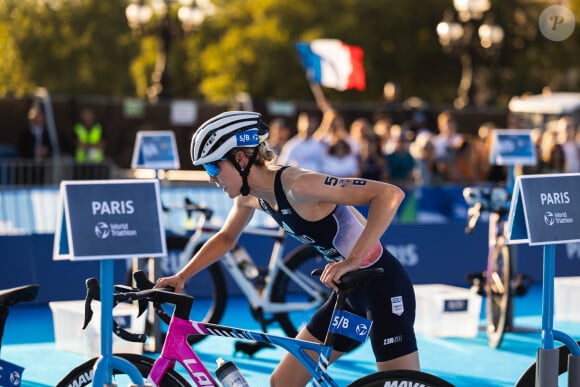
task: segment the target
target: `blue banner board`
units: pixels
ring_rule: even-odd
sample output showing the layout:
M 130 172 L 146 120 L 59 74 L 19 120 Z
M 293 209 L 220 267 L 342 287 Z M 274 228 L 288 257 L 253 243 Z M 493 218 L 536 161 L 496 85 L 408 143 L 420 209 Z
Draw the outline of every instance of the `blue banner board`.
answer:
M 508 239 L 513 243 L 520 243 L 527 242 L 531 245 L 537 245 L 570 243 L 580 241 L 580 174 L 544 174 L 542 175 L 526 175 L 518 177 L 514 190 L 514 198 L 508 219 Z
M 173 131 L 138 131 L 136 141 L 134 147 L 131 165 L 133 169 L 139 168 L 162 169 L 179 169 L 180 165 L 174 133 Z
M 61 186 L 61 194 L 59 215 L 56 230 L 54 248 L 54 259 L 89 260 L 100 260 L 110 258 L 156 257 L 166 256 L 165 231 L 160 221 L 161 215 L 161 207 L 159 197 L 159 185 L 157 180 L 108 180 L 104 181 L 62 181 Z
M 515 129 L 495 129 L 492 133 L 492 141 L 490 151 L 490 164 L 510 166 L 517 165 L 536 165 L 537 161 L 536 154 L 536 148 L 532 138 L 531 130 Z

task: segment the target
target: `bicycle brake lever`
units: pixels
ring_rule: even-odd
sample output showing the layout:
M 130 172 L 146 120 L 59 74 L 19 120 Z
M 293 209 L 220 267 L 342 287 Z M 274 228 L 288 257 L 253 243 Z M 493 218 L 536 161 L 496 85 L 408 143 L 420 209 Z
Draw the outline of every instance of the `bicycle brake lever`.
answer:
M 100 287 L 97 278 L 90 278 L 86 280 L 86 286 L 87 290 L 85 300 L 85 316 L 83 325 L 82 330 L 86 329 L 93 316 L 93 312 L 91 308 L 91 303 L 93 299 L 100 300 Z

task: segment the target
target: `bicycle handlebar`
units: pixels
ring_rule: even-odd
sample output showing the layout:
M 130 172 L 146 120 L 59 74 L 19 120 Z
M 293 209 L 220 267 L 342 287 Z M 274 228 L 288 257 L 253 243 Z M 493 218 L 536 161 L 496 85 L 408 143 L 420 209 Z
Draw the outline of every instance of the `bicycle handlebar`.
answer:
M 184 209 L 188 218 L 190 218 L 193 212 L 199 212 L 203 214 L 208 222 L 213 215 L 213 210 L 207 206 L 198 204 L 190 200 L 189 198 L 185 197 L 184 200 L 185 203 L 183 207 L 177 207 L 180 209 Z M 162 204 L 162 209 L 164 212 L 168 212 L 172 210 L 172 208 Z
M 175 293 L 173 288 L 154 288 L 154 283 L 149 280 L 143 271 L 138 271 L 133 274 L 138 288 L 133 288 L 123 285 L 115 285 L 116 293 L 113 294 L 114 306 L 122 302 L 138 301 L 139 310 L 138 317 L 145 311 L 148 303 L 153 301 L 155 312 L 165 323 L 169 324 L 171 319 L 161 305 L 168 303 L 175 306 L 173 314 L 177 317 L 188 320 L 194 298 L 189 295 L 181 293 Z M 363 285 L 371 279 L 381 275 L 384 271 L 381 267 L 371 269 L 363 269 L 345 274 L 341 277 L 341 281 L 338 285 L 338 292 L 347 293 L 354 289 Z M 85 302 L 85 316 L 83 330 L 87 327 L 93 315 L 91 304 L 92 300 L 100 300 L 100 286 L 97 278 L 88 278 L 86 282 L 87 292 Z M 122 339 L 134 342 L 146 342 L 146 335 L 132 333 L 126 330 L 113 321 L 113 332 Z M 310 274 L 314 276 L 321 276 L 322 269 L 316 269 Z

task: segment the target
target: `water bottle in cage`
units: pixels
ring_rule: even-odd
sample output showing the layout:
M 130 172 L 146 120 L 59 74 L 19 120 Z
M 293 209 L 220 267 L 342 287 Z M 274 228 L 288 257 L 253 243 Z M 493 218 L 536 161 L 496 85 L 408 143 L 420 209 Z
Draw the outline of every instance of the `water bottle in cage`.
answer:
M 259 276 L 259 272 L 254 263 L 252 259 L 246 250 L 243 246 L 238 245 L 232 250 L 232 254 L 237 264 L 247 278 L 251 280 L 255 279 Z
M 237 366 L 231 361 L 225 361 L 221 357 L 216 360 L 218 367 L 215 372 L 217 377 L 221 384 L 225 387 L 249 387 L 249 383 L 247 381 L 241 373 Z

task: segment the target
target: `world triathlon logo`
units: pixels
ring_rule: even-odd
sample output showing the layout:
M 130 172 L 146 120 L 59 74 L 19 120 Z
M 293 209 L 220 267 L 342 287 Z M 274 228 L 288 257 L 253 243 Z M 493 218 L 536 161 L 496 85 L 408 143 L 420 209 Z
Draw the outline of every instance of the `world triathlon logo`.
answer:
M 368 332 L 368 328 L 366 324 L 362 323 L 356 326 L 355 330 L 358 336 L 366 336 Z
M 21 382 L 21 375 L 19 372 L 15 371 L 13 371 L 10 375 L 10 383 L 15 386 L 19 386 Z
M 109 225 L 103 222 L 99 222 L 95 227 L 95 233 L 98 238 L 102 239 L 106 239 L 110 234 L 110 230 Z
M 104 222 L 98 222 L 95 227 L 95 235 L 101 239 L 105 239 L 109 237 L 132 237 L 137 236 L 137 231 L 130 228 L 128 223 L 112 223 L 108 224 Z
M 551 226 L 555 224 L 555 218 L 553 213 L 549 211 L 547 211 L 544 215 L 544 220 L 546 224 L 546 225 Z

